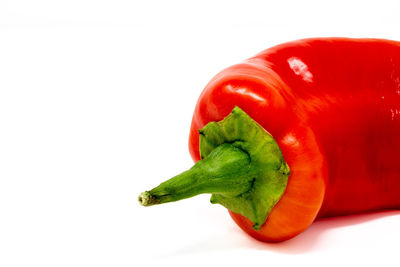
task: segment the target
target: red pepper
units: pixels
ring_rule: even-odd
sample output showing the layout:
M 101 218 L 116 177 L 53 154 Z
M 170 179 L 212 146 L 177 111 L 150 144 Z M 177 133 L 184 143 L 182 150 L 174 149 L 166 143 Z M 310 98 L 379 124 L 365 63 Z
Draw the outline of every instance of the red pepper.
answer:
M 245 186 L 235 181 L 228 185 L 231 191 L 222 189 L 222 185 L 215 186 L 215 182 L 208 179 L 214 186 L 206 189 L 196 186 L 197 193 L 213 193 L 212 201 L 227 206 L 234 221 L 246 232 L 255 238 L 264 241 L 282 241 L 294 237 L 306 229 L 316 218 L 351 214 L 386 209 L 400 208 L 400 42 L 374 39 L 321 38 L 300 40 L 279 45 L 266 50 L 243 62 L 225 69 L 212 79 L 201 94 L 195 109 L 190 132 L 189 148 L 193 161 L 199 161 L 192 172 L 184 175 L 191 176 L 190 185 L 202 179 L 202 175 L 196 166 L 203 161 L 219 161 L 219 156 L 213 155 L 220 143 L 208 147 L 209 137 L 199 141 L 199 131 L 203 126 L 208 135 L 212 134 L 211 128 L 220 127 L 223 133 L 230 134 L 227 126 L 207 126 L 211 122 L 221 121 L 229 115 L 235 106 L 240 107 L 237 112 L 243 111 L 271 135 L 282 153 L 261 151 L 261 158 L 270 158 L 268 162 L 274 162 L 274 167 L 260 171 L 267 174 L 272 169 L 281 174 L 273 184 L 280 184 L 274 190 L 264 191 L 264 195 L 272 194 L 271 201 L 260 209 L 269 210 L 260 225 L 263 215 L 251 215 L 248 209 L 257 209 L 257 201 L 241 206 L 240 201 L 248 200 L 247 193 L 260 178 L 248 179 Z M 165 195 L 180 194 L 176 177 L 168 184 L 159 186 L 160 190 L 150 191 L 140 197 L 142 204 L 154 204 L 172 201 L 192 196 L 194 191 L 164 201 Z M 245 178 L 254 175 L 251 171 L 247 173 L 242 171 L 252 165 L 253 154 L 248 152 L 249 162 L 245 164 L 244 155 L 229 154 L 227 158 L 234 158 L 233 166 L 222 165 L 224 176 Z M 240 123 L 233 131 L 240 131 L 246 145 L 253 137 L 247 137 L 246 133 L 253 133 Z M 226 138 L 221 141 L 247 152 L 252 145 L 247 146 Z M 209 151 L 200 153 L 199 149 Z M 233 203 L 224 203 L 231 199 Z

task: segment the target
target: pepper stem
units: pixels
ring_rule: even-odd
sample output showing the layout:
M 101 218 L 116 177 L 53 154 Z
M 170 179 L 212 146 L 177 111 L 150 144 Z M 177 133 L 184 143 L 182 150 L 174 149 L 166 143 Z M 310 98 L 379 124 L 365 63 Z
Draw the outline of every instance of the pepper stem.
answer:
M 142 193 L 141 193 L 138 198 L 139 203 L 143 206 L 150 206 L 156 204 L 158 204 L 158 201 L 153 197 L 152 196 L 149 192 L 150 191 L 146 191 Z
M 170 179 L 151 190 L 142 193 L 139 197 L 139 203 L 144 206 L 148 206 L 170 202 L 192 197 L 199 194 L 212 193 L 211 203 L 218 203 L 233 211 L 246 217 L 254 223 L 253 228 L 259 231 L 271 210 L 280 199 L 285 190 L 290 172 L 289 167 L 285 161 L 278 145 L 270 134 L 266 131 L 242 110 L 236 106 L 230 115 L 218 122 L 211 122 L 200 130 L 200 153 L 202 160 L 198 161 L 192 168 Z
M 150 191 L 145 191 L 139 195 L 139 203 L 144 206 L 148 206 L 181 200 L 205 193 L 210 193 L 223 194 L 227 196 L 236 196 L 246 192 L 251 189 L 252 181 L 250 174 L 250 159 L 248 154 L 239 148 L 231 144 L 225 143 L 214 149 L 206 159 L 199 161 L 190 169 L 162 183 Z

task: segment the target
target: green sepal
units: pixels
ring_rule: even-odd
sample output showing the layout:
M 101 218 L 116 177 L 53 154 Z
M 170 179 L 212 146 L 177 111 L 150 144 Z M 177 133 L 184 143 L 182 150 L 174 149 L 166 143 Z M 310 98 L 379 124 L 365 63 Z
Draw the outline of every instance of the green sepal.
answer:
M 200 154 L 202 159 L 206 159 L 209 154 L 215 149 L 224 143 L 228 143 L 240 149 L 248 154 L 250 158 L 250 166 L 247 179 L 252 181 L 250 189 L 247 191 L 234 196 L 222 193 L 213 193 L 210 200 L 212 204 L 217 203 L 223 205 L 228 209 L 244 216 L 254 223 L 253 228 L 258 231 L 266 220 L 269 213 L 282 196 L 286 188 L 288 178 L 290 174 L 290 169 L 284 159 L 281 151 L 278 145 L 271 135 L 241 109 L 236 106 L 229 115 L 221 121 L 209 123 L 200 130 Z

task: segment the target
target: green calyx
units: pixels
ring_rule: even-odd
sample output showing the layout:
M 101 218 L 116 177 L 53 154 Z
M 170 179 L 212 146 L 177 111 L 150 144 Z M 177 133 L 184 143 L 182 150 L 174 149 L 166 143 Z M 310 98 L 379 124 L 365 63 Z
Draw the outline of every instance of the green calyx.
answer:
M 234 212 L 244 216 L 254 223 L 253 228 L 259 230 L 264 223 L 269 213 L 284 193 L 290 171 L 277 144 L 270 134 L 238 107 L 235 107 L 230 115 L 218 122 L 211 122 L 200 130 L 200 152 L 202 160 L 198 161 L 191 169 L 168 180 L 152 190 L 142 193 L 139 197 L 139 201 L 142 205 L 147 206 L 180 200 L 204 193 L 211 193 L 211 203 L 217 203 L 222 205 Z

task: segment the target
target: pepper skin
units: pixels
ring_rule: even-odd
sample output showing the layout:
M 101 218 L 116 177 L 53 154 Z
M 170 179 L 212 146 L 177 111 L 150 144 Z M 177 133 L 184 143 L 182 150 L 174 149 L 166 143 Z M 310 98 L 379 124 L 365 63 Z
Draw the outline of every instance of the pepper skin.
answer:
M 252 228 L 253 223 L 241 215 L 230 212 L 233 219 L 244 231 L 257 239 L 270 242 L 287 240 L 304 231 L 316 218 L 351 214 L 384 209 L 391 209 L 400 207 L 400 61 L 400 42 L 374 39 L 321 38 L 300 40 L 279 45 L 266 50 L 243 62 L 223 70 L 210 81 L 201 94 L 194 112 L 189 139 L 189 150 L 194 161 L 200 160 L 198 131 L 210 122 L 220 120 L 227 116 L 235 106 L 239 107 L 273 136 L 279 146 L 291 172 L 286 189 L 282 197 L 272 210 L 259 232 Z

